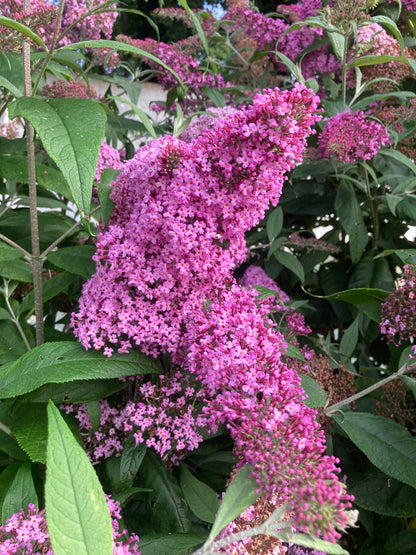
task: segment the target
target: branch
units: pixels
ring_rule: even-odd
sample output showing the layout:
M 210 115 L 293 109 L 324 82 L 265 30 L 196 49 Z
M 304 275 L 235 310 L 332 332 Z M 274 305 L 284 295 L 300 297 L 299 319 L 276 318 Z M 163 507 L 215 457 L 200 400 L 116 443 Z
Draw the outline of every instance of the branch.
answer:
M 397 378 L 409 372 L 416 370 L 416 362 L 409 365 L 407 364 L 403 365 L 398 371 L 382 380 L 357 393 L 346 399 L 332 405 L 328 406 L 325 410 L 325 415 L 330 415 L 338 411 L 342 407 L 347 405 L 365 396 Z

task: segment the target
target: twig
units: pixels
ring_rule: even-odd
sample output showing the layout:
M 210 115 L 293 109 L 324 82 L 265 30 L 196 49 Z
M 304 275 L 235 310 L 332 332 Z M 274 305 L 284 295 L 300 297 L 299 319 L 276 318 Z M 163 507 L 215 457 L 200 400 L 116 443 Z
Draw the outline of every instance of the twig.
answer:
M 325 415 L 330 415 L 338 410 L 342 407 L 347 405 L 365 396 L 397 378 L 403 375 L 416 369 L 416 362 L 409 365 L 407 364 L 403 365 L 398 371 L 382 380 L 355 394 L 350 397 L 332 405 L 328 406 L 325 411 Z

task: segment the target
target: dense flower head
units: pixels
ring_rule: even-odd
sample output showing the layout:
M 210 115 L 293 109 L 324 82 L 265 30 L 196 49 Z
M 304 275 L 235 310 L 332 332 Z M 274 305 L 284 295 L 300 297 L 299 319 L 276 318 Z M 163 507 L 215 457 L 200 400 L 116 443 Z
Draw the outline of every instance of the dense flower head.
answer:
M 221 74 L 213 74 L 207 71 L 206 67 L 202 67 L 199 60 L 191 54 L 184 54 L 179 43 L 167 44 L 150 38 L 142 39 L 133 39 L 124 35 L 117 35 L 117 40 L 137 47 L 157 57 L 173 70 L 176 72 L 185 85 L 189 89 L 185 98 L 181 102 L 182 108 L 187 112 L 192 112 L 201 107 L 201 102 L 199 99 L 205 97 L 202 87 L 223 89 L 227 86 Z M 143 60 L 156 72 L 155 76 L 163 89 L 168 91 L 174 88 L 178 82 L 176 78 L 172 73 L 150 58 L 143 56 Z
M 367 25 L 361 26 L 358 30 L 356 50 L 364 55 L 386 56 L 398 56 L 402 55 L 401 47 L 398 41 L 390 35 L 377 23 L 372 23 Z M 373 83 L 372 87 L 381 92 L 394 89 L 396 84 L 400 83 L 404 79 L 413 75 L 413 71 L 410 65 L 396 60 L 392 60 L 385 63 L 365 66 L 360 68 L 364 78 L 368 81 L 379 78 L 384 80 Z M 411 49 L 405 48 L 403 54 L 409 58 L 413 57 Z M 354 78 L 351 73 L 349 76 L 350 86 L 353 86 Z
M 274 280 L 268 276 L 264 269 L 259 266 L 252 264 L 245 269 L 243 276 L 239 280 L 239 284 L 244 287 L 257 286 L 265 287 L 271 290 L 276 291 L 281 302 L 285 303 L 289 302 L 289 296 L 282 290 L 278 286 Z
M 416 299 L 416 265 L 406 265 L 395 289 L 389 296 L 382 305 L 381 325 L 381 333 L 385 335 L 388 341 L 398 345 L 403 341 L 409 340 L 413 341 L 416 336 L 416 313 L 415 309 Z
M 93 465 L 113 455 L 120 456 L 128 436 L 132 434 L 137 446 L 144 444 L 156 451 L 164 462 L 170 465 L 176 465 L 190 451 L 196 449 L 203 439 L 200 430 L 207 425 L 206 418 L 198 412 L 196 404 L 204 399 L 205 394 L 190 383 L 189 378 L 178 372 L 172 376 L 160 375 L 155 383 L 137 378 L 134 399 L 112 408 L 106 400 L 100 401 L 101 418 L 98 429 L 93 431 L 86 404 L 66 404 L 61 407 L 68 413 L 73 413 L 77 420 L 86 451 Z
M 310 47 L 315 40 L 322 37 L 322 31 L 317 28 L 305 27 L 292 31 L 286 35 L 282 36 L 289 26 L 282 18 L 272 18 L 252 10 L 247 6 L 231 6 L 224 19 L 235 21 L 234 30 L 242 28 L 245 36 L 250 37 L 255 43 L 259 50 L 268 50 L 271 61 L 276 64 L 280 72 L 286 73 L 287 69 L 274 54 L 275 49 L 287 56 L 293 62 L 306 48 Z M 336 71 L 340 68 L 339 62 L 328 50 L 328 46 L 323 46 L 304 56 L 302 60 L 302 71 L 305 78 L 318 77 L 322 74 L 322 68 L 325 68 L 325 73 Z
M 62 98 L 66 97 L 75 98 L 82 98 L 86 99 L 91 98 L 99 98 L 95 90 L 95 89 L 88 87 L 86 83 L 73 81 L 57 80 L 52 83 L 45 85 L 42 89 L 42 95 L 48 98 Z
M 14 513 L 4 524 L 0 526 L 0 554 L 9 555 L 15 553 L 20 553 L 31 554 L 40 553 L 48 555 L 53 555 L 54 552 L 51 547 L 44 510 L 40 511 L 33 504 L 29 504 L 26 512 L 22 508 L 19 513 Z M 122 555 L 133 554 L 140 555 L 138 548 L 139 537 L 134 533 L 126 539 L 127 530 L 120 530 L 121 508 L 120 503 L 111 499 L 111 496 L 106 495 L 106 498 L 112 520 L 113 534 L 113 555 Z
M 343 162 L 355 163 L 358 160 L 368 160 L 374 157 L 382 146 L 389 144 L 391 141 L 388 131 L 384 126 L 372 120 L 368 119 L 362 111 L 356 111 L 348 110 L 337 114 L 328 118 L 326 125 L 318 139 L 318 148 L 319 156 L 328 158 L 335 156 L 339 160 Z
M 288 502 L 294 512 L 294 526 L 300 531 L 322 536 L 333 541 L 340 537 L 337 528 L 342 530 L 347 524 L 351 497 L 346 494 L 344 485 L 337 478 L 337 458 L 325 456 L 325 435 L 316 420 L 316 412 L 305 405 L 305 396 L 298 373 L 285 363 L 286 342 L 266 316 L 274 308 L 268 300 L 256 299 L 257 291 L 234 285 L 219 292 L 206 309 L 200 309 L 188 326 L 187 341 L 188 345 L 187 367 L 201 382 L 211 401 L 203 410 L 214 430 L 220 422 L 226 425 L 233 439 L 236 453 L 241 461 L 253 464 L 255 478 L 264 492 L 277 493 L 282 502 Z
M 52 37 L 52 30 L 57 14 L 57 7 L 46 0 L 37 0 L 33 2 L 29 10 L 23 10 L 23 0 L 0 0 L 0 15 L 13 19 L 29 27 L 35 33 L 41 36 L 45 39 L 48 35 Z M 20 52 L 22 47 L 23 39 L 23 35 L 7 27 L 0 26 L 0 46 L 3 51 L 11 51 Z
M 204 132 L 207 128 L 214 128 L 218 117 L 226 117 L 239 111 L 231 106 L 227 106 L 223 108 L 210 107 L 206 111 L 208 113 L 193 117 L 186 129 L 180 134 L 180 139 L 188 143 L 189 143 Z
M 58 35 L 58 47 L 83 40 L 110 39 L 117 15 L 115 3 L 106 7 L 104 11 L 100 10 L 101 0 L 65 0 L 63 14 Z M 0 14 L 11 18 L 27 25 L 42 38 L 47 46 L 51 45 L 57 13 L 57 6 L 46 0 L 34 0 L 29 11 L 23 11 L 23 0 L 0 0 Z M 22 41 L 22 35 L 11 34 L 10 29 L 0 27 L 0 45 L 7 50 L 15 50 Z M 114 68 L 118 60 L 113 56 L 107 65 L 108 69 Z M 93 14 L 86 17 L 87 13 L 92 10 Z M 99 58 L 100 63 L 105 61 Z
M 109 145 L 104 141 L 100 147 L 99 158 L 97 164 L 96 175 L 95 173 L 94 182 L 99 183 L 100 181 L 103 170 L 108 168 L 115 169 L 122 169 L 123 164 L 120 158 L 120 154 L 118 150 L 113 147 Z
M 18 123 L 18 119 L 13 119 L 15 120 L 11 120 L 0 123 L 0 137 L 4 137 L 11 140 L 18 138 L 20 131 Z
M 194 31 L 194 23 L 190 15 L 182 8 L 170 7 L 168 8 L 159 8 L 153 12 L 158 18 L 167 19 L 180 22 L 190 29 Z M 195 55 L 203 48 L 198 34 L 193 33 L 188 37 L 175 42 L 175 47 L 180 47 L 182 53 L 186 55 Z M 204 13 L 204 17 L 198 17 L 199 21 L 204 34 L 207 40 L 209 40 L 217 30 L 215 24 L 216 20 L 209 11 L 202 11 L 192 10 L 197 17 L 202 13 Z
M 228 282 L 232 271 L 246 256 L 244 233 L 263 218 L 270 201 L 277 204 L 286 173 L 301 159 L 307 135 L 320 116 L 316 113 L 317 97 L 303 86 L 297 86 L 291 91 L 268 90 L 256 96 L 253 105 L 227 117 L 218 117 L 214 128 L 206 131 L 189 144 L 168 136 L 153 141 L 139 150 L 132 160 L 128 161 L 114 184 L 112 195 L 115 207 L 108 226 L 97 238 L 96 273 L 84 287 L 79 310 L 72 318 L 75 333 L 86 348 L 104 349 L 105 354 L 110 355 L 115 347 L 122 353 L 136 345 L 147 354 L 156 356 L 162 352 L 176 352 L 181 343 L 184 327 L 195 309 L 201 306 L 214 287 Z

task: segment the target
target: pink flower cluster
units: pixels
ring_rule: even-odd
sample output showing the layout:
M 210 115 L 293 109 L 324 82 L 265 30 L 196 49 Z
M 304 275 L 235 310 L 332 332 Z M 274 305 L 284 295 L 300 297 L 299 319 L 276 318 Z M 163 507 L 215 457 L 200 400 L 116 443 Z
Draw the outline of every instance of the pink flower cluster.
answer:
M 210 74 L 205 67 L 201 67 L 201 65 L 197 58 L 190 54 L 183 54 L 180 43 L 166 44 L 149 38 L 143 39 L 133 39 L 124 35 L 118 35 L 117 40 L 139 48 L 157 57 L 177 73 L 189 90 L 186 97 L 181 103 L 184 110 L 192 112 L 201 107 L 201 103 L 200 99 L 205 97 L 202 91 L 201 87 L 214 88 L 225 88 L 226 84 L 223 78 L 220 74 Z M 165 90 L 172 90 L 178 83 L 173 74 L 152 60 L 144 56 L 143 59 L 151 68 L 157 71 L 156 76 L 160 85 Z
M 83 40 L 106 39 L 111 39 L 113 26 L 117 17 L 116 4 L 112 4 L 104 9 L 100 9 L 102 2 L 98 0 L 65 0 L 64 9 L 58 37 L 58 47 Z M 23 0 L 0 0 L 0 14 L 24 23 L 41 36 L 47 46 L 50 46 L 53 34 L 57 13 L 57 7 L 46 0 L 32 0 L 29 12 L 23 11 Z M 0 28 L 0 44 L 7 50 L 16 49 L 16 42 L 20 43 L 22 39 L 16 39 L 15 35 L 10 36 L 10 29 Z M 113 55 L 106 62 L 104 58 L 107 52 L 98 51 L 95 55 L 97 63 L 105 63 L 106 69 L 114 69 L 118 59 L 118 55 Z M 92 10 L 93 14 L 86 17 L 87 13 Z
M 346 511 L 351 505 L 351 497 L 345 493 L 345 486 L 337 479 L 338 459 L 325 455 L 325 435 L 316 420 L 316 412 L 304 405 L 305 394 L 300 385 L 300 377 L 285 361 L 286 343 L 283 337 L 273 326 L 267 316 L 273 307 L 268 301 L 256 299 L 256 292 L 235 285 L 228 289 L 223 289 L 206 309 L 200 309 L 188 325 L 187 341 L 188 345 L 187 368 L 198 377 L 211 401 L 203 410 L 213 430 L 221 423 L 225 424 L 234 440 L 235 450 L 241 461 L 254 464 L 254 474 L 259 485 L 265 492 L 277 492 L 282 502 L 289 502 L 294 509 L 294 526 L 301 532 L 312 533 L 333 541 L 341 536 L 336 529 L 344 529 L 350 520 Z
M 239 110 L 230 106 L 227 106 L 223 108 L 217 108 L 213 107 L 206 110 L 209 113 L 193 117 L 187 128 L 180 134 L 180 139 L 188 143 L 189 143 L 204 132 L 207 129 L 211 129 L 215 127 L 215 124 L 218 117 L 226 117 L 235 113 Z
M 322 38 L 322 31 L 316 28 L 306 27 L 291 32 L 282 37 L 282 35 L 290 26 L 282 19 L 269 17 L 263 14 L 255 12 L 246 6 L 237 5 L 230 8 L 224 18 L 235 22 L 234 30 L 242 28 L 245 35 L 254 40 L 259 50 L 267 49 L 271 60 L 278 66 L 280 72 L 288 72 L 285 67 L 273 53 L 276 49 L 293 61 L 318 38 Z M 322 68 L 325 68 L 325 73 L 330 73 L 338 70 L 340 65 L 333 55 L 328 52 L 328 46 L 324 46 L 305 56 L 302 61 L 302 71 L 305 78 L 318 77 L 322 74 Z M 309 11 L 314 9 L 313 5 L 305 7 L 304 13 L 309 15 Z M 293 15 L 298 15 L 296 10 Z
M 254 265 L 250 265 L 245 271 L 242 277 L 239 281 L 239 284 L 244 287 L 250 287 L 261 286 L 277 292 L 281 303 L 285 303 L 289 302 L 289 297 L 284 291 L 279 288 L 274 280 L 268 276 L 264 270 L 259 266 Z
M 73 81 L 68 82 L 64 80 L 55 80 L 52 84 L 46 85 L 42 88 L 42 95 L 48 98 L 62 98 L 66 97 L 75 98 L 99 98 L 96 92 L 93 88 L 89 88 L 86 83 Z
M 201 306 L 214 287 L 228 282 L 231 270 L 247 256 L 244 233 L 263 217 L 270 201 L 277 203 L 286 174 L 301 158 L 307 135 L 320 116 L 316 114 L 317 97 L 303 86 L 297 86 L 291 91 L 269 90 L 255 97 L 253 105 L 225 118 L 217 118 L 214 129 L 208 130 L 189 144 L 168 136 L 153 141 L 139 150 L 115 182 L 112 195 L 115 206 L 109 225 L 98 237 L 96 254 L 97 272 L 84 286 L 78 313 L 72 315 L 73 331 L 86 348 L 102 349 L 109 356 L 116 347 L 121 353 L 138 346 L 146 354 L 156 356 L 162 352 L 176 352 L 182 341 L 184 327 L 197 307 Z
M 176 465 L 188 452 L 194 450 L 203 439 L 199 430 L 206 427 L 206 418 L 198 413 L 195 404 L 204 398 L 204 393 L 195 389 L 189 382 L 188 378 L 177 372 L 173 377 L 159 376 L 159 383 L 144 382 L 138 383 L 134 401 L 129 401 L 119 408 L 110 407 L 106 400 L 100 401 L 101 415 L 99 428 L 94 433 L 85 403 L 78 405 L 68 404 L 61 407 L 68 413 L 74 413 L 79 425 L 87 453 L 91 461 L 95 464 L 113 455 L 120 455 L 128 435 L 132 432 L 137 446 L 143 444 L 155 450 L 163 460 L 172 465 Z
M 385 31 L 377 22 L 372 24 L 359 27 L 357 49 L 361 51 L 363 55 L 388 56 L 400 56 L 402 52 L 399 42 Z M 383 81 L 373 83 L 373 87 L 382 92 L 394 89 L 395 83 L 399 83 L 404 79 L 413 75 L 413 71 L 410 65 L 396 60 L 392 60 L 385 63 L 365 66 L 361 68 L 363 76 L 367 81 L 383 77 Z M 406 47 L 403 54 L 411 59 L 413 57 L 411 51 Z M 388 81 L 389 79 L 395 82 Z
M 416 334 L 416 313 L 415 309 L 416 303 L 416 265 L 406 265 L 403 269 L 403 275 L 401 276 L 395 289 L 382 305 L 381 328 L 381 333 L 386 335 L 388 341 L 398 345 L 403 341 L 410 340 L 414 341 Z
M 355 163 L 358 160 L 367 160 L 373 158 L 382 146 L 389 144 L 391 140 L 386 127 L 372 120 L 368 119 L 362 111 L 356 111 L 348 110 L 328 118 L 327 123 L 318 139 L 318 152 L 320 157 L 327 158 L 334 156 L 339 160 L 343 162 Z
M 0 526 L 0 554 L 9 555 L 16 553 L 32 554 L 39 553 L 49 555 L 55 554 L 50 545 L 49 535 L 44 510 L 40 512 L 33 504 L 28 504 L 27 515 L 22 508 L 19 513 L 13 514 L 4 524 Z M 120 555 L 134 554 L 139 555 L 138 546 L 139 538 L 136 534 L 132 534 L 127 540 L 122 538 L 127 534 L 127 530 L 119 531 L 121 515 L 121 510 L 120 503 L 111 499 L 111 497 L 106 495 L 108 505 L 112 519 L 113 533 L 113 555 Z
M 56 19 L 57 7 L 46 0 L 37 0 L 32 2 L 30 10 L 23 10 L 23 0 L 0 0 L 0 15 L 13 19 L 29 27 L 32 31 L 40 36 L 45 40 L 46 37 L 51 37 L 53 25 Z M 0 46 L 2 50 L 20 52 L 22 47 L 23 36 L 9 28 L 0 26 Z
M 120 155 L 119 151 L 105 142 L 103 142 L 100 148 L 99 156 L 96 173 L 94 179 L 95 184 L 100 182 L 102 171 L 107 168 L 116 169 L 123 169 L 123 163 L 121 162 Z
M 260 487 L 290 502 L 296 513 L 295 521 L 297 529 L 335 540 L 348 521 L 350 498 L 337 478 L 336 459 L 324 455 L 325 437 L 316 420 L 316 412 L 305 406 L 299 375 L 285 363 L 286 342 L 266 317 L 273 308 L 269 301 L 256 301 L 257 291 L 236 286 L 230 273 L 246 256 L 244 232 L 263 218 L 270 201 L 277 204 L 286 173 L 300 159 L 307 135 L 319 117 L 316 111 L 318 98 L 304 87 L 297 84 L 292 91 L 269 90 L 256 96 L 252 105 L 226 117 L 219 117 L 212 129 L 207 129 L 190 144 L 168 136 L 155 140 L 139 150 L 118 178 L 113 189 L 114 211 L 108 227 L 97 238 L 97 272 L 84 287 L 79 312 L 73 315 L 74 331 L 86 348 L 103 349 L 110 356 L 115 347 L 122 352 L 135 347 L 150 355 L 170 352 L 174 362 L 195 376 L 201 385 L 204 398 L 203 419 L 193 421 L 214 430 L 222 422 L 228 427 L 240 460 L 252 463 Z M 136 442 L 145 441 L 165 458 L 171 446 L 189 449 L 198 445 L 198 438 L 179 437 L 180 429 L 193 430 L 184 420 L 177 428 L 171 411 L 177 410 L 179 398 L 171 399 L 177 388 L 157 391 L 152 384 L 144 384 L 142 404 L 128 404 L 119 417 L 112 417 L 115 426 L 128 425 L 123 433 L 135 433 Z M 186 396 L 181 393 L 183 408 L 187 407 Z

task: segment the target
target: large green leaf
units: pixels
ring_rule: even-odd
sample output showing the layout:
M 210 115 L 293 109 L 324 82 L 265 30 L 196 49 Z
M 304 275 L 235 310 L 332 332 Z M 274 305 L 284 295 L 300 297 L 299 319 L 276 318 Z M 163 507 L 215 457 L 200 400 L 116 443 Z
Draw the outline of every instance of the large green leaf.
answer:
M 101 353 L 94 351 L 87 351 L 77 342 L 62 341 L 60 342 L 46 343 L 33 349 L 5 368 L 0 369 L 0 398 L 8 398 L 30 392 L 47 383 L 63 383 L 78 380 L 107 379 L 139 374 L 152 373 L 159 373 L 160 369 L 156 362 L 140 353 L 120 354 L 115 354 L 110 358 L 104 357 Z
M 203 543 L 206 538 L 206 535 L 192 533 L 186 534 L 180 534 L 174 533 L 168 535 L 146 536 L 140 537 L 140 541 L 139 545 L 141 555 L 182 555 L 185 553 L 189 553 L 189 549 L 194 548 Z
M 56 403 L 63 402 L 78 403 L 101 400 L 116 392 L 125 388 L 127 384 L 117 379 L 113 380 L 94 380 L 92 388 L 90 382 L 86 380 L 81 381 L 77 381 L 61 384 L 47 384 L 27 395 L 26 399 L 33 403 L 47 403 L 49 399 Z
M 47 259 L 56 266 L 63 269 L 72 274 L 80 275 L 88 280 L 95 271 L 96 267 L 95 263 L 92 259 L 93 254 L 95 253 L 96 249 L 93 245 L 80 245 L 78 246 L 62 248 L 56 251 L 49 253 Z
M 13 513 L 18 513 L 22 508 L 26 511 L 29 504 L 32 503 L 36 506 L 38 505 L 38 500 L 32 476 L 30 463 L 26 462 L 20 467 L 8 489 L 2 505 L 2 520 L 3 524 Z
M 213 523 L 215 519 L 219 506 L 219 501 L 215 491 L 203 482 L 196 478 L 183 463 L 181 466 L 181 476 L 180 474 L 181 486 L 186 500 L 193 513 L 200 519 L 206 522 Z
M 340 221 L 340 224 L 349 236 L 349 246 L 352 263 L 356 264 L 359 260 L 369 240 L 368 233 L 364 222 L 360 205 L 356 197 L 353 186 L 348 181 L 342 181 L 338 190 L 335 203 L 335 209 Z
M 142 485 L 146 488 L 153 489 L 154 493 L 151 494 L 150 517 L 155 529 L 164 534 L 176 532 L 183 533 L 191 532 L 192 528 L 192 524 L 189 518 L 189 511 L 181 489 L 173 476 L 164 465 L 161 459 L 153 450 L 148 449 L 140 468 L 140 475 L 142 479 Z
M 411 487 L 396 480 L 374 469 L 360 477 L 359 472 L 353 475 L 348 472 L 348 479 L 351 480 L 351 485 L 348 485 L 348 492 L 354 496 L 355 502 L 359 507 L 382 515 L 403 518 L 408 518 L 416 515 L 416 490 Z
M 416 439 L 402 426 L 388 419 L 368 413 L 346 412 L 342 415 L 338 414 L 331 415 L 337 423 L 353 442 L 368 458 L 376 467 L 386 474 L 404 483 L 416 488 Z
M 0 242 L 0 262 L 7 262 L 9 261 L 18 259 L 23 257 L 23 252 L 1 241 Z
M 75 439 L 56 407 L 49 401 L 48 408 L 48 426 L 47 469 L 45 489 L 45 496 L 47 523 L 53 550 L 56 555 L 72 554 L 83 555 L 113 555 L 113 535 L 111 519 L 107 503 L 99 480 L 85 452 Z
M 248 464 L 239 469 L 226 491 L 220 506 L 217 516 L 210 533 L 209 540 L 214 540 L 221 530 L 225 527 L 258 499 L 261 493 L 257 492 L 258 484 L 254 478 L 249 478 L 254 469 L 252 465 Z
M 48 100 L 31 97 L 22 97 L 9 105 L 9 113 L 10 117 L 22 116 L 29 120 L 39 135 L 46 150 L 54 162 L 58 165 L 70 188 L 75 202 L 80 211 L 86 214 L 90 212 L 90 207 L 93 181 L 96 170 L 100 147 L 104 139 L 106 118 L 104 109 L 95 101 L 88 99 L 54 99 Z

